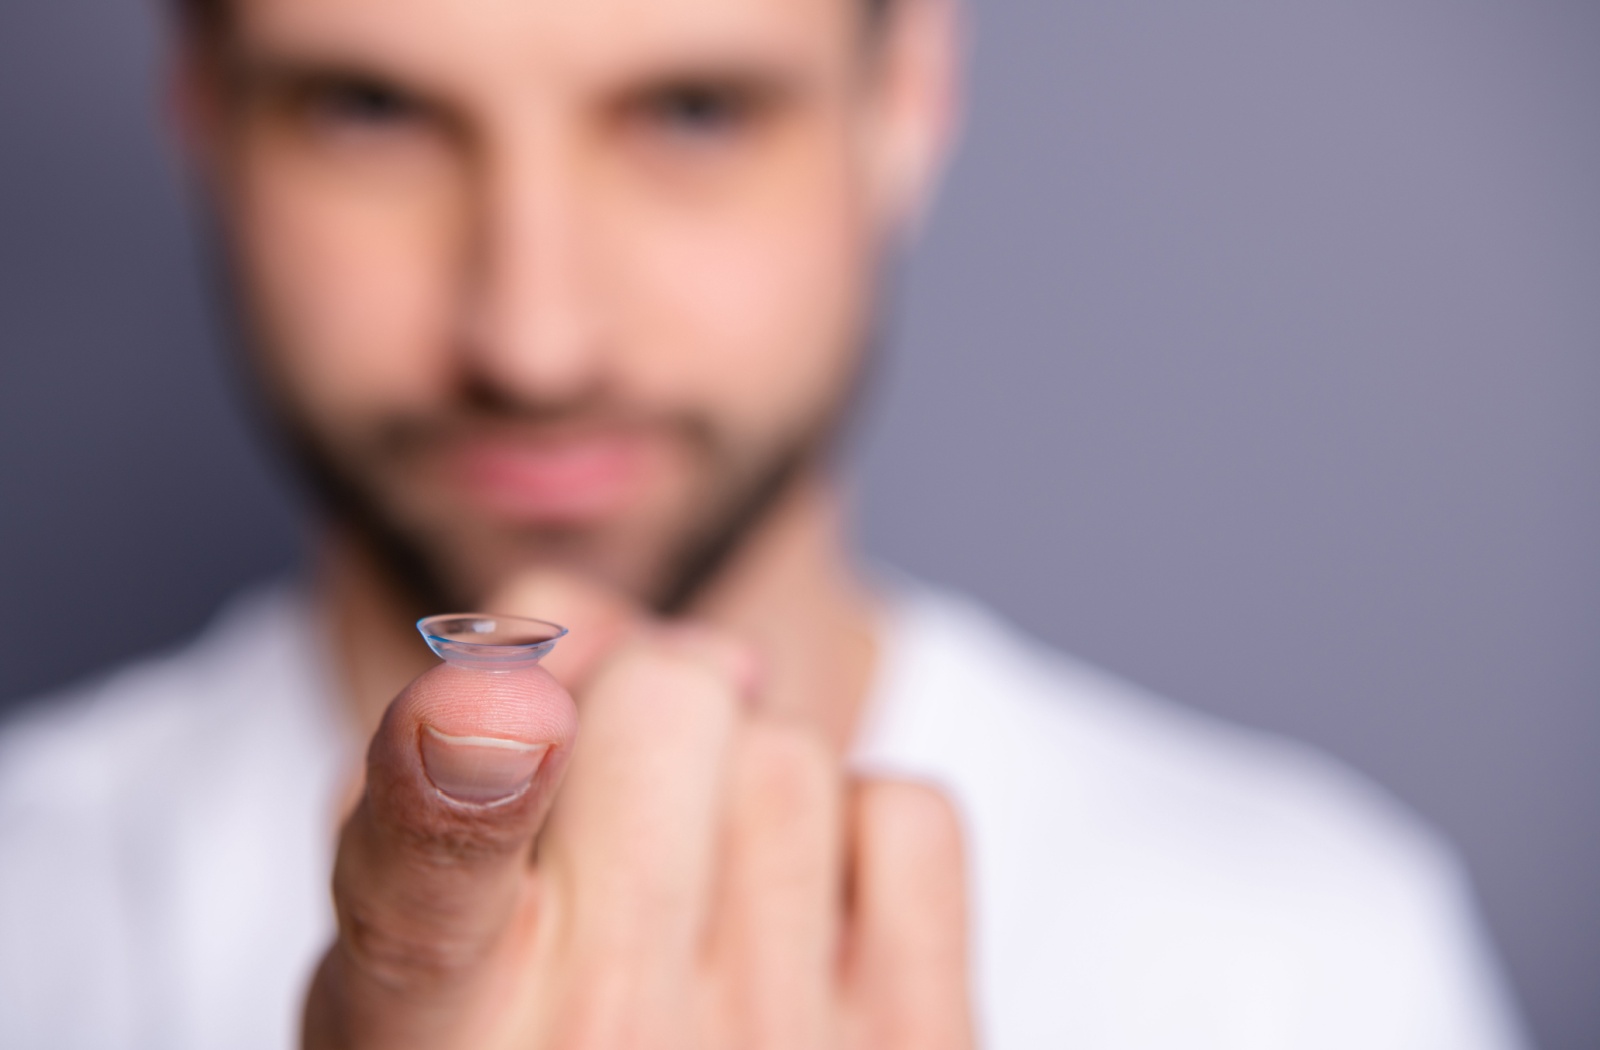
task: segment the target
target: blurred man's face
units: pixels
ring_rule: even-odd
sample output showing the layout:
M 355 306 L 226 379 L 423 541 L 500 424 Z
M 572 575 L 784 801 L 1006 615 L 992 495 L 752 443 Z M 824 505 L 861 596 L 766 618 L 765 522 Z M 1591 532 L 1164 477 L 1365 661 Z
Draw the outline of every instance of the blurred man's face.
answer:
M 689 566 L 733 539 L 786 481 L 809 470 L 851 388 L 870 323 L 871 287 L 883 244 L 909 194 L 888 74 L 856 0 L 235 0 L 210 135 L 224 226 L 271 399 L 351 517 L 424 566 L 441 598 L 470 602 L 514 569 L 538 563 L 575 567 L 658 602 L 684 586 Z

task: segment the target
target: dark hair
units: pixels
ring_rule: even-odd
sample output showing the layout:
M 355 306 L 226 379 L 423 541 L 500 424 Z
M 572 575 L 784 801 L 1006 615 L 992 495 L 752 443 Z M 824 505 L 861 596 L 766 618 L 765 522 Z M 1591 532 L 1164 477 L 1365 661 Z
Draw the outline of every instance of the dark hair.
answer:
M 210 37 L 215 35 L 224 28 L 227 0 L 171 0 L 171 4 L 181 27 L 186 30 L 199 33 L 201 36 Z
M 172 0 L 179 18 L 186 27 L 208 33 L 213 33 L 223 28 L 228 0 Z M 862 0 L 869 20 L 874 23 L 880 20 L 893 0 Z

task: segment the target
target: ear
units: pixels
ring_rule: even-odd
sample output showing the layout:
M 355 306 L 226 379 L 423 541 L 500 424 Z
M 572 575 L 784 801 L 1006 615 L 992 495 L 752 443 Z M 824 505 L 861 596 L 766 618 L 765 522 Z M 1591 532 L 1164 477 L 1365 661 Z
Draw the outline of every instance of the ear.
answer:
M 188 168 L 208 187 L 213 187 L 220 172 L 223 144 L 225 102 L 222 76 L 214 45 L 201 41 L 193 29 L 179 29 L 173 38 L 165 79 L 165 111 L 169 126 Z
M 931 202 L 959 132 L 961 113 L 961 82 L 964 21 L 959 0 L 887 0 L 875 76 L 877 126 L 872 135 L 874 194 L 887 233 L 905 238 L 914 235 Z

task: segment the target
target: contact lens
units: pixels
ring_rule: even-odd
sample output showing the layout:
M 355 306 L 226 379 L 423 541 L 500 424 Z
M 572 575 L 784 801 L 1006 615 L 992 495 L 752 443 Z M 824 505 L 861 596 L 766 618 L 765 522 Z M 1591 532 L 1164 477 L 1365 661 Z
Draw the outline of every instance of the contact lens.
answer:
M 491 671 L 507 671 L 536 665 L 568 632 L 567 628 L 546 621 L 487 613 L 438 614 L 419 620 L 416 625 L 431 650 L 447 663 L 461 667 Z

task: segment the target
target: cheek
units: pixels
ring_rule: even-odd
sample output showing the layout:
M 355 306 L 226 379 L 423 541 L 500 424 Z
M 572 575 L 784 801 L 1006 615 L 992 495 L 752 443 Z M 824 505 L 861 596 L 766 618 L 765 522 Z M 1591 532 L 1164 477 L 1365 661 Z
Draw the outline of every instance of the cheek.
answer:
M 317 420 L 336 423 L 359 418 L 378 406 L 425 402 L 440 385 L 448 348 L 450 236 L 442 209 L 419 193 L 363 193 L 358 181 L 339 178 L 310 166 L 256 154 L 241 170 L 232 218 L 245 295 L 263 332 L 264 365 L 302 410 Z
M 629 302 L 637 307 L 625 342 L 640 358 L 630 371 L 649 374 L 656 394 L 704 406 L 745 432 L 796 424 L 832 397 L 853 370 L 865 317 L 871 252 L 859 189 L 844 171 L 813 171 L 809 177 L 744 209 L 656 223 L 654 235 L 637 232 L 627 238 Z

